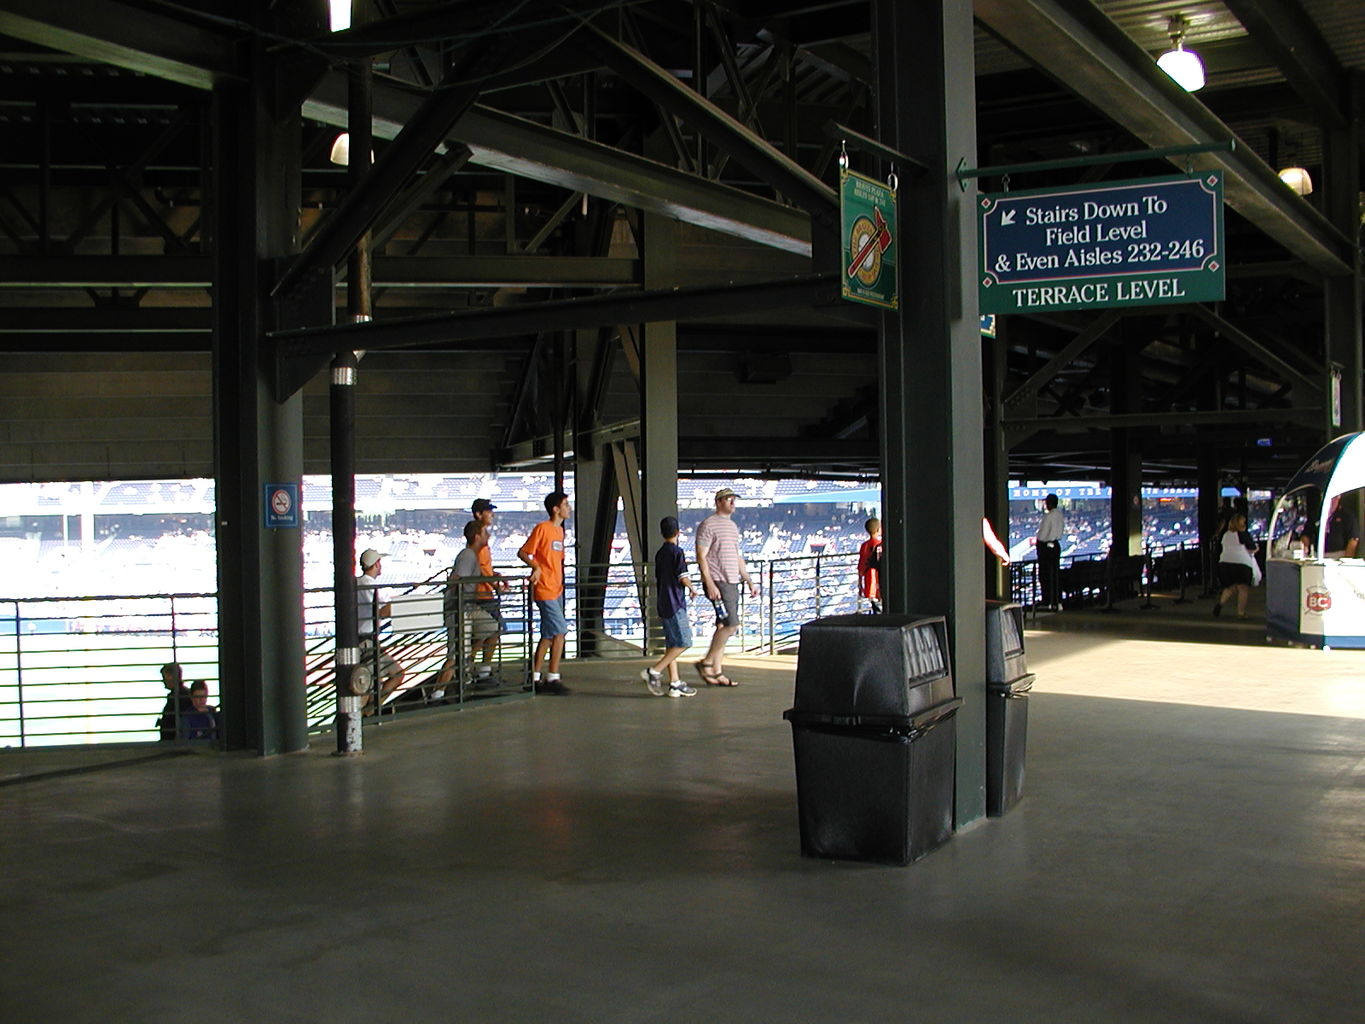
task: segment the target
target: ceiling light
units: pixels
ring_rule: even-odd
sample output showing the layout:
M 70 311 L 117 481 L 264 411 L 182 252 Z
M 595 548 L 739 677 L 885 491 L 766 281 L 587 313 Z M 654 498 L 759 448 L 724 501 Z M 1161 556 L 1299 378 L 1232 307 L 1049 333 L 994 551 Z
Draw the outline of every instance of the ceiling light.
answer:
M 1193 92 L 1205 87 L 1205 73 L 1202 61 L 1194 51 L 1184 49 L 1183 41 L 1189 25 L 1183 15 L 1175 15 L 1170 19 L 1168 30 L 1173 48 L 1161 54 L 1157 60 L 1157 65 L 1179 85 L 1188 92 Z
M 336 137 L 330 151 L 329 158 L 332 163 L 342 166 L 349 166 L 349 133 L 343 132 Z
M 1291 166 L 1281 169 L 1278 173 L 1279 178 L 1292 190 L 1301 196 L 1305 196 L 1313 192 L 1313 184 L 1310 174 L 1305 168 L 1297 166 Z
M 329 0 L 329 17 L 331 32 L 342 31 L 350 28 L 352 19 L 351 0 Z
M 342 166 L 349 166 L 349 133 L 343 132 L 338 135 L 334 141 L 329 154 L 329 159 L 332 163 Z M 369 162 L 374 163 L 375 154 L 371 149 Z

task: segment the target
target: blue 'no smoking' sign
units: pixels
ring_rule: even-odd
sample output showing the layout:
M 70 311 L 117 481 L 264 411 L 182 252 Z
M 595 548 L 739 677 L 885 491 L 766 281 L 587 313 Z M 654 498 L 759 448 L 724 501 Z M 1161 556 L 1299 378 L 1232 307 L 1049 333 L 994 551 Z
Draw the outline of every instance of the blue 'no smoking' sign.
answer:
M 298 499 L 298 483 L 266 483 L 264 487 L 264 526 L 268 528 L 297 528 L 299 524 Z

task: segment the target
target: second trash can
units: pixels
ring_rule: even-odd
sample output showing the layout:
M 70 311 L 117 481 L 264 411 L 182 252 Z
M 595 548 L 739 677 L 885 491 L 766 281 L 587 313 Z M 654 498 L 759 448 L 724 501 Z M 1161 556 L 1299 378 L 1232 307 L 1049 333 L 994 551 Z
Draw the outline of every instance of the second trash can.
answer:
M 783 714 L 792 723 L 802 852 L 804 856 L 907 864 L 928 854 L 952 835 L 955 773 L 955 713 L 962 701 L 956 697 L 948 656 L 946 625 L 942 616 L 842 615 L 818 619 L 802 627 L 793 707 Z
M 1023 639 L 1023 609 L 1019 604 L 990 601 L 986 607 L 987 679 L 986 764 L 986 808 L 988 816 L 998 817 L 1010 810 L 1022 796 L 1025 768 L 1028 713 L 1028 699 L 1035 677 L 1027 671 Z

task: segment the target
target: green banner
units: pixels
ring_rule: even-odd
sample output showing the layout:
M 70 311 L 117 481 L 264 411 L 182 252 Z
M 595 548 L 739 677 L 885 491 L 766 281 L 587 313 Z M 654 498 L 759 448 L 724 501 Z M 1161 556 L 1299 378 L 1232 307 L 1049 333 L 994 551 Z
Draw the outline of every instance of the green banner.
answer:
M 886 185 L 844 169 L 840 175 L 840 196 L 842 239 L 841 296 L 848 300 L 893 310 L 898 308 L 898 284 L 894 235 L 897 230 L 895 192 Z

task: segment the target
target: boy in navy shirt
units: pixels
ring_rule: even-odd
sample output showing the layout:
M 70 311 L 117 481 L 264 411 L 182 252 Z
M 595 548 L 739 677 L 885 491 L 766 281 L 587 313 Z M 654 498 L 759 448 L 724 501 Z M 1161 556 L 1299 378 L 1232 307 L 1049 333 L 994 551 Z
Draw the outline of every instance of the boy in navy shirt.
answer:
M 641 677 L 655 696 L 690 697 L 697 693 L 696 689 L 680 681 L 676 661 L 692 644 L 685 589 L 689 597 L 695 597 L 695 590 L 688 575 L 686 557 L 677 542 L 679 527 L 676 517 L 668 516 L 661 519 L 660 528 L 664 541 L 655 554 L 655 572 L 658 612 L 662 620 L 666 647 L 663 657 L 653 666 L 642 671 Z M 666 688 L 663 678 L 665 668 L 668 672 L 668 683 Z

